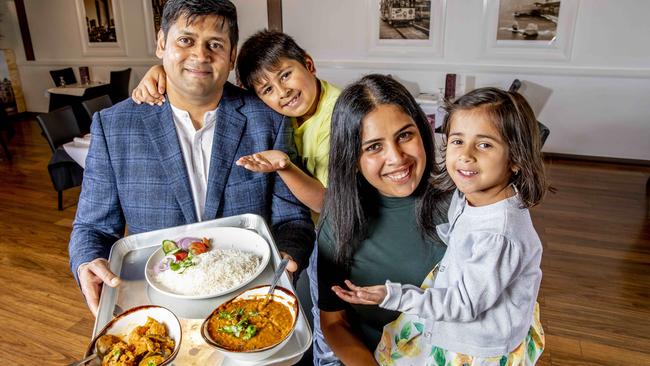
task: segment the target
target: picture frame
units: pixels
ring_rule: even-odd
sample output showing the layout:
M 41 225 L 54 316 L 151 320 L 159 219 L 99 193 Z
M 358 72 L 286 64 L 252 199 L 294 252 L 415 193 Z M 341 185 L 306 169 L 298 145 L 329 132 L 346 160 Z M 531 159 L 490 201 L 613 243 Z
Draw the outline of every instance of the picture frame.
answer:
M 123 28 L 122 19 L 124 18 L 121 7 L 121 0 L 99 0 L 100 7 L 99 11 L 95 8 L 96 0 L 75 0 L 79 28 L 82 44 L 82 54 L 85 56 L 124 56 L 127 54 L 126 49 L 126 41 L 123 35 Z
M 485 38 L 484 43 L 483 56 L 493 58 L 552 60 L 565 61 L 571 58 L 572 49 L 575 27 L 580 0 L 565 0 L 549 2 L 529 0 L 483 0 L 483 27 Z M 534 11 L 534 7 L 552 6 L 560 2 L 557 15 L 539 15 L 540 9 Z M 501 7 L 503 1 L 510 7 Z M 509 12 L 516 2 L 515 11 Z M 508 32 L 513 33 L 512 37 L 507 36 Z
M 158 31 L 160 28 L 160 24 L 162 15 L 162 11 L 166 0 L 142 0 L 144 13 L 145 34 L 147 42 L 148 52 L 150 56 L 155 56 L 157 37 Z
M 390 56 L 416 55 L 431 57 L 443 57 L 446 0 L 410 0 L 412 4 L 406 2 L 407 6 L 414 5 L 415 15 L 413 19 L 408 15 L 401 17 L 400 13 L 411 9 L 401 10 L 390 9 L 390 0 L 367 0 L 368 10 L 369 31 L 368 36 L 368 51 L 369 55 Z M 426 14 L 428 10 L 428 20 Z

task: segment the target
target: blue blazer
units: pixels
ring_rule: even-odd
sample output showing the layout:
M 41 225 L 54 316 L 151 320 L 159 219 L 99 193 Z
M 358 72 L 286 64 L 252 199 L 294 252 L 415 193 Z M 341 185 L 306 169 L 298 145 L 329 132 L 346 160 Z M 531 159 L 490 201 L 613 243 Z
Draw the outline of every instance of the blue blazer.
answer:
M 78 265 L 100 257 L 107 258 L 113 243 L 124 235 L 126 224 L 130 234 L 134 234 L 196 222 L 195 208 L 189 182 L 188 174 L 182 154 L 169 103 L 162 106 L 137 105 L 130 98 L 94 115 L 91 128 L 92 140 L 87 158 L 80 198 L 69 245 L 70 266 L 76 278 Z M 314 228 L 309 210 L 297 200 L 277 174 L 256 173 L 235 165 L 235 161 L 242 156 L 270 149 L 281 150 L 295 156 L 292 132 L 287 119 L 272 110 L 251 94 L 227 82 L 218 110 L 210 163 L 204 220 L 246 213 L 254 213 L 262 216 L 270 226 L 279 249 L 287 252 L 295 258 L 301 268 L 305 268 L 315 240 Z

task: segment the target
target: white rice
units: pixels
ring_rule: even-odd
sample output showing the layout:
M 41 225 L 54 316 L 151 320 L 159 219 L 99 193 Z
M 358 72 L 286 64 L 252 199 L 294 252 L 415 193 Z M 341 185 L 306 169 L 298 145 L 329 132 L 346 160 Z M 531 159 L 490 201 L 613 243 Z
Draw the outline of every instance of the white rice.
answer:
M 189 295 L 208 295 L 227 290 L 247 281 L 256 271 L 261 262 L 261 257 L 248 252 L 231 249 L 219 249 L 213 248 L 207 252 L 198 256 L 199 263 L 186 269 L 181 273 L 169 269 L 154 275 L 154 280 L 176 294 Z

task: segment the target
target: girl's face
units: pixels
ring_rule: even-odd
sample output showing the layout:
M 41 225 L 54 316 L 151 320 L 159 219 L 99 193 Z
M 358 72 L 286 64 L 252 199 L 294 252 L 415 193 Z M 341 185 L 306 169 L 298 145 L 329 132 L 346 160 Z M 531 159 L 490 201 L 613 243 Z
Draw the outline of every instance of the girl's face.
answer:
M 464 193 L 469 203 L 474 206 L 481 206 L 497 202 L 509 196 L 509 180 L 514 168 L 509 159 L 509 148 L 494 125 L 487 117 L 485 112 L 479 109 L 457 111 L 451 116 L 446 155 L 446 169 L 459 190 Z
M 362 121 L 361 152 L 358 164 L 360 170 L 365 179 L 383 195 L 391 197 L 406 197 L 413 193 L 421 181 L 426 166 L 426 156 L 421 136 L 415 123 L 411 117 L 403 112 L 400 107 L 393 105 L 379 105 L 376 109 L 364 117 Z

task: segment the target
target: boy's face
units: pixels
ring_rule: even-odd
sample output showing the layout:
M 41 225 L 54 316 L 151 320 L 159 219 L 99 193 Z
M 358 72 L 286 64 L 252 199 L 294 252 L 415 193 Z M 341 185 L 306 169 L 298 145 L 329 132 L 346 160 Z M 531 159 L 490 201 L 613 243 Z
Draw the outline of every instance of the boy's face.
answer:
M 306 58 L 306 67 L 299 62 L 293 59 L 281 58 L 279 64 L 271 70 L 264 70 L 261 78 L 252 85 L 256 93 L 261 100 L 274 110 L 282 115 L 304 119 L 308 118 L 315 113 L 318 102 L 318 81 L 315 76 L 315 69 L 313 61 L 308 55 Z

